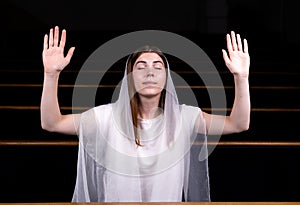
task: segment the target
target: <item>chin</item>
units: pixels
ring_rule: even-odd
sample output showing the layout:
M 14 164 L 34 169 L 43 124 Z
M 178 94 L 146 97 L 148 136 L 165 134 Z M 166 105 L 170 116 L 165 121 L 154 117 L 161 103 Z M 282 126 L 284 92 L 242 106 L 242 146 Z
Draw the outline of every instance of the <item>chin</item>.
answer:
M 162 90 L 161 89 L 153 88 L 155 89 L 151 88 L 152 89 L 148 88 L 145 88 L 147 89 L 143 89 L 139 91 L 139 95 L 141 95 L 147 97 L 154 97 L 161 94 Z

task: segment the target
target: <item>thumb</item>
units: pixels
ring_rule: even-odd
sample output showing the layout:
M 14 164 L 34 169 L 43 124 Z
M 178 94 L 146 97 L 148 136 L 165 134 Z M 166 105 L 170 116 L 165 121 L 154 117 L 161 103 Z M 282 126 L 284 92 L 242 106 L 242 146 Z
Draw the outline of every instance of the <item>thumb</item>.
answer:
M 230 64 L 230 60 L 228 56 L 226 51 L 223 49 L 222 48 L 223 58 L 224 60 L 226 65 Z
M 70 61 L 73 55 L 75 48 L 76 47 L 71 47 L 68 52 L 65 58 L 67 62 L 71 62 Z

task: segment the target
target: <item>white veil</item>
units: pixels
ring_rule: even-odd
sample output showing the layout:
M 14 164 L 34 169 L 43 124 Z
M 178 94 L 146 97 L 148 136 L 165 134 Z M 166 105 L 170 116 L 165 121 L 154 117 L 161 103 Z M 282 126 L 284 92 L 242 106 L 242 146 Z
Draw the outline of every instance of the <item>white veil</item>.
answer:
M 165 56 L 161 53 L 166 66 L 167 78 L 165 86 L 165 97 L 163 111 L 159 119 L 161 120 L 159 125 L 153 126 L 146 132 L 151 133 L 149 138 L 143 139 L 143 130 L 138 130 L 142 137 L 140 142 L 151 150 L 153 145 L 155 151 L 146 152 L 141 155 L 135 150 L 139 149 L 135 142 L 135 134 L 130 104 L 130 95 L 128 89 L 128 79 L 131 74 L 127 74 L 127 67 L 132 55 L 127 60 L 124 76 L 121 83 L 119 95 L 117 101 L 108 105 L 104 105 L 93 108 L 81 114 L 81 118 L 79 132 L 79 146 L 77 176 L 76 185 L 73 198 L 73 201 L 105 201 L 102 188 L 104 183 L 102 176 L 106 170 L 121 175 L 131 177 L 140 177 L 158 174 L 174 166 L 181 161 L 183 161 L 184 167 L 183 186 L 184 200 L 189 201 L 194 200 L 192 195 L 197 195 L 194 199 L 205 201 L 210 201 L 209 194 L 206 135 L 205 122 L 200 109 L 195 107 L 182 105 L 179 104 L 174 84 L 172 80 L 169 64 Z M 200 145 L 195 149 L 191 149 L 196 138 L 199 138 L 199 134 L 202 136 Z M 138 52 L 150 52 L 147 46 L 135 51 Z M 200 188 L 194 187 L 194 194 L 190 191 L 192 185 Z M 194 177 L 198 178 L 202 178 L 198 181 Z M 193 154 L 189 152 L 195 150 Z M 194 162 L 191 167 L 190 162 Z M 192 178 L 194 183 L 190 183 Z M 196 166 L 198 162 L 200 166 Z

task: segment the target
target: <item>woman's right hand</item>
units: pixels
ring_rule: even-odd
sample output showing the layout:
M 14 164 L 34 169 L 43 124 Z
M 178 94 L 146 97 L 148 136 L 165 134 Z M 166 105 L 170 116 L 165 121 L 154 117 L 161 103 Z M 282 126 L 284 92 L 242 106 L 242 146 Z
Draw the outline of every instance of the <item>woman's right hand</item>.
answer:
M 42 53 L 44 69 L 45 73 L 55 75 L 55 74 L 59 74 L 69 63 L 73 54 L 75 47 L 71 47 L 68 52 L 66 56 L 64 56 L 64 48 L 66 41 L 66 30 L 62 31 L 60 42 L 59 39 L 59 29 L 57 25 L 54 30 L 54 32 L 52 27 L 50 30 L 49 36 L 46 34 L 44 37 L 44 44 L 43 53 Z

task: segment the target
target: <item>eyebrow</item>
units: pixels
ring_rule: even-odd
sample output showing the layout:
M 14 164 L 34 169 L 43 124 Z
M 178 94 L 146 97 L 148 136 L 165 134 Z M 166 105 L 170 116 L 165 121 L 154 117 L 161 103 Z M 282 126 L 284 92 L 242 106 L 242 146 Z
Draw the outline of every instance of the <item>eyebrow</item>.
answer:
M 136 65 L 140 63 L 147 64 L 147 62 L 145 61 L 140 60 L 142 61 L 138 61 L 137 60 Z M 162 61 L 158 60 L 152 62 L 155 63 L 162 63 L 160 64 L 164 65 Z

